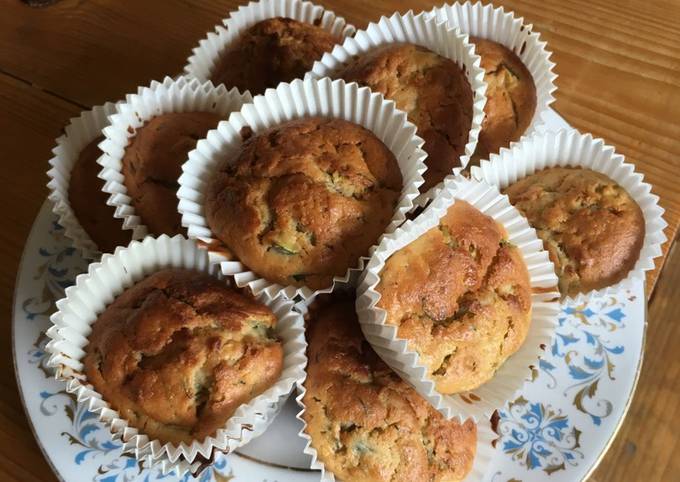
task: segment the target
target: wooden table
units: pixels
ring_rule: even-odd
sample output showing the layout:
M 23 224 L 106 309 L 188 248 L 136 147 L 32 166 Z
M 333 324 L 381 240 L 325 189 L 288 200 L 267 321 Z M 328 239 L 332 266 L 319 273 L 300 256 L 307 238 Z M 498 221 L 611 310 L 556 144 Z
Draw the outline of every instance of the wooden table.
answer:
M 30 431 L 17 393 L 11 358 L 10 326 L 12 297 L 15 275 L 26 236 L 47 192 L 45 172 L 53 143 L 67 120 L 89 106 L 121 98 L 141 84 L 180 72 L 190 49 L 239 2 L 230 0 L 31 0 L 48 5 L 35 9 L 18 0 L 0 0 L 0 154 L 4 167 L 0 172 L 0 206 L 4 206 L 5 228 L 0 233 L 2 330 L 0 340 L 3 362 L 0 368 L 0 480 L 55 480 Z M 660 197 L 669 225 L 667 236 L 674 239 L 680 223 L 680 85 L 680 0 L 511 0 L 497 3 L 522 15 L 540 31 L 554 53 L 559 79 L 555 109 L 576 127 L 604 138 L 637 165 Z M 668 254 L 669 242 L 648 281 L 651 298 L 646 358 L 638 391 L 619 436 L 591 480 L 601 481 L 676 480 L 680 471 L 680 458 L 675 453 L 680 447 L 680 361 L 677 346 L 680 342 L 679 306 L 673 301 L 680 293 L 680 252 Z M 415 0 L 376 0 L 370 1 L 324 0 L 324 4 L 361 28 L 368 20 L 393 11 L 424 10 L 434 3 Z

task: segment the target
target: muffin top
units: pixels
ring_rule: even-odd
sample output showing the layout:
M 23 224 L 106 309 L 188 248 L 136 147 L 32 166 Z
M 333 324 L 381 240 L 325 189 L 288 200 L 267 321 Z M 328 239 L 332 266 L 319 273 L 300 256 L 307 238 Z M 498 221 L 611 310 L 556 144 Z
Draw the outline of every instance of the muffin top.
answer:
M 311 70 L 314 62 L 322 57 L 323 53 L 330 50 L 340 39 L 321 27 L 287 18 L 277 17 L 261 21 L 249 28 L 235 41 L 233 46 L 221 53 L 211 73 L 210 78 L 216 86 L 223 82 L 227 88 L 237 87 L 241 92 L 249 90 L 252 95 L 262 94 L 266 89 L 275 87 L 281 82 L 288 82 L 298 78 L 302 78 L 307 71 Z
M 104 137 L 98 137 L 83 148 L 71 171 L 68 193 L 69 204 L 80 224 L 101 252 L 113 252 L 117 246 L 126 245 L 130 242 L 132 230 L 123 230 L 122 220 L 114 218 L 115 208 L 106 204 L 110 194 L 103 191 L 104 181 L 97 177 L 101 167 L 96 161 L 102 154 L 98 146 Z
M 377 240 L 391 220 L 402 188 L 402 178 L 396 158 L 383 143 L 369 131 L 358 125 L 340 119 L 306 118 L 288 122 L 248 138 L 236 158 L 225 163 L 209 185 L 206 196 L 206 217 L 211 230 L 244 264 L 264 278 L 285 285 L 308 286 L 315 289 L 330 286 L 334 275 L 343 275 Z
M 173 443 L 201 441 L 222 427 L 239 406 L 260 394 L 277 381 L 282 369 L 283 348 L 273 333 L 276 322 L 274 314 L 264 305 L 204 273 L 181 269 L 166 269 L 155 273 L 126 290 L 109 305 L 93 324 L 84 362 L 87 379 L 111 406 L 134 427 L 151 438 Z
M 531 291 L 527 269 L 518 249 L 506 241 L 506 232 L 495 221 L 467 203 L 458 199 L 441 219 L 439 224 L 390 257 L 381 272 L 381 280 L 375 289 L 382 295 L 378 306 L 387 312 L 386 323 L 398 327 L 398 337 L 407 340 L 410 349 L 416 351 L 440 393 L 450 394 L 474 389 L 489 380 L 508 357 L 519 349 L 527 334 L 531 318 Z
M 511 203 L 523 213 L 544 243 L 556 270 L 562 295 L 574 295 L 609 286 L 625 278 L 637 261 L 645 237 L 645 222 L 641 209 L 624 189 L 605 175 L 588 169 L 574 168 L 548 168 L 522 179 L 505 189 Z
M 460 166 L 459 157 L 464 154 L 472 122 L 473 104 L 472 89 L 462 70 L 454 62 L 423 47 L 410 44 L 390 44 L 370 51 L 360 56 L 340 71 L 336 76 L 350 82 L 356 82 L 383 94 L 386 98 L 394 100 L 398 108 L 406 112 L 410 121 L 416 125 L 419 136 L 425 140 L 424 150 L 429 154 L 425 162 L 428 168 L 424 174 L 425 182 L 421 189 L 422 193 L 437 184 L 456 167 Z
M 489 154 L 496 153 L 503 147 L 507 147 L 513 141 L 518 140 L 530 125 L 537 106 L 536 89 L 532 75 L 517 55 L 501 44 L 488 40 L 472 36 L 469 41 L 475 44 L 476 53 L 481 57 L 481 66 L 485 72 L 484 80 L 487 84 L 485 112 L 485 117 L 480 134 L 476 155 L 482 158 L 488 158 Z
M 471 469 L 476 451 L 477 428 L 471 419 L 462 424 L 455 420 L 448 421 L 382 361 L 361 334 L 354 307 L 354 299 L 337 297 L 310 312 L 310 325 L 308 329 L 308 374 L 305 384 L 307 391 L 304 398 L 306 409 L 303 416 L 308 425 L 307 430 L 320 459 L 329 471 L 341 480 L 357 482 L 402 481 L 425 481 L 448 482 L 462 480 Z
M 178 180 L 181 174 L 181 166 L 188 158 L 188 153 L 193 150 L 198 140 L 204 138 L 209 130 L 214 129 L 222 118 L 217 114 L 209 112 L 178 112 L 158 115 L 136 130 L 135 134 L 126 148 L 122 161 L 122 173 L 124 177 L 124 183 L 136 212 L 153 235 L 166 234 L 170 236 L 183 233 L 178 206 L 177 192 L 179 188 Z

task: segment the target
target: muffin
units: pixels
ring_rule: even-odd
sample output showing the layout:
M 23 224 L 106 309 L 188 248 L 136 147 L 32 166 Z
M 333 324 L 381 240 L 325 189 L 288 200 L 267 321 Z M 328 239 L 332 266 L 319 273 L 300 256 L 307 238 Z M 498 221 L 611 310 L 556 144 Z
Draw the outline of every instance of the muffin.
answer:
M 276 382 L 282 370 L 283 358 L 282 346 L 273 333 L 277 321 L 273 313 L 265 306 L 207 274 L 185 269 L 166 269 L 155 273 L 123 292 L 101 314 L 94 323 L 85 350 L 84 367 L 87 380 L 122 417 L 143 433 L 164 443 L 191 443 L 216 433 L 240 406 L 260 394 Z
M 356 82 L 382 94 L 387 98 L 395 101 L 397 108 L 406 112 L 410 121 L 416 126 L 418 135 L 425 140 L 424 149 L 428 155 L 426 160 L 427 170 L 424 174 L 425 183 L 421 187 L 421 193 L 426 191 L 437 184 L 456 167 L 460 165 L 460 156 L 464 154 L 472 123 L 473 111 L 473 95 L 471 87 L 461 68 L 454 62 L 423 47 L 410 44 L 391 44 L 370 51 L 360 56 L 341 70 L 336 76 L 350 82 Z
M 492 153 L 496 153 L 503 147 L 507 147 L 513 141 L 518 141 L 531 123 L 536 109 L 537 101 L 536 88 L 532 75 L 517 55 L 500 43 L 472 36 L 469 41 L 475 44 L 476 53 L 481 57 L 481 66 L 485 72 L 484 80 L 487 84 L 485 114 L 475 154 L 477 158 L 487 158 Z
M 298 78 L 302 78 L 307 71 L 311 70 L 314 62 L 322 57 L 323 53 L 331 50 L 333 46 L 341 40 L 319 26 L 297 21 L 289 18 L 276 17 L 261 21 L 246 30 L 234 44 L 221 54 L 212 70 L 210 78 L 216 86 L 222 83 L 228 88 L 236 87 L 241 91 L 249 90 L 252 95 L 262 94 L 266 89 L 275 87 L 281 82 L 288 82 Z
M 166 234 L 171 236 L 182 233 L 181 216 L 178 211 L 177 191 L 179 187 L 178 180 L 181 174 L 181 166 L 187 160 L 189 151 L 193 150 L 198 140 L 204 138 L 209 130 L 214 129 L 222 118 L 217 114 L 209 112 L 178 112 L 158 115 L 137 130 L 126 149 L 122 161 L 122 172 L 126 188 L 136 212 L 151 234 L 156 235 Z
M 96 162 L 102 153 L 97 146 L 104 138 L 100 136 L 84 147 L 72 168 L 68 191 L 69 204 L 80 224 L 101 252 L 113 252 L 118 245 L 126 245 L 130 242 L 132 230 L 123 230 L 123 221 L 114 217 L 115 208 L 106 204 L 109 196 L 103 189 L 104 181 L 97 176 L 102 167 Z
M 386 146 L 369 131 L 358 125 L 339 119 L 313 117 L 287 122 L 246 139 L 239 153 L 220 168 L 207 188 L 205 206 L 207 223 L 214 234 L 246 266 L 268 280 L 285 285 L 306 286 L 315 289 L 329 286 L 334 276 L 343 275 L 375 243 L 391 220 L 402 189 L 402 176 L 396 159 Z
M 385 323 L 396 326 L 398 338 L 407 340 L 409 349 L 418 353 L 420 362 L 440 393 L 451 394 L 475 389 L 490 379 L 507 358 L 518 350 L 526 338 L 531 323 L 531 291 L 528 272 L 519 250 L 507 241 L 503 227 L 464 201 L 457 200 L 441 219 L 439 224 L 388 258 L 380 274 L 381 279 L 375 290 L 382 296 L 377 306 L 386 311 Z
M 524 178 L 504 189 L 511 203 L 521 211 L 542 240 L 555 266 L 561 294 L 570 296 L 603 288 L 621 281 L 634 266 L 639 256 L 645 236 L 645 222 L 641 209 L 624 189 L 605 175 L 588 169 L 559 167 L 546 169 Z
M 462 424 L 455 420 L 448 421 L 382 361 L 363 337 L 356 317 L 353 298 L 335 298 L 310 313 L 308 358 L 309 362 L 304 401 L 306 409 L 303 413 L 311 443 L 326 468 L 341 480 L 357 482 L 402 481 L 461 481 L 471 469 L 476 451 L 477 428 L 471 419 Z

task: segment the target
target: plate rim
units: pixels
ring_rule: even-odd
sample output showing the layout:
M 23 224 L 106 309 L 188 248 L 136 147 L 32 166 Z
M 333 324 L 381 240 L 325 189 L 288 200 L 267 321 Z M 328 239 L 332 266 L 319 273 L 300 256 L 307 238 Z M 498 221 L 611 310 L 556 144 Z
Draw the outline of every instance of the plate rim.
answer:
M 52 212 L 50 200 L 46 198 L 41 205 L 37 213 L 33 219 L 29 233 L 23 245 L 23 248 L 16 274 L 14 288 L 12 292 L 11 329 L 12 359 L 12 363 L 16 382 L 23 411 L 33 437 L 50 469 L 57 479 L 61 482 L 66 482 L 54 464 L 36 430 L 33 420 L 30 415 L 24 395 L 24 390 L 19 372 L 17 353 L 16 332 L 16 324 L 17 293 L 24 274 L 23 266 L 27 255 L 27 251 L 26 247 L 30 245 L 39 227 L 37 221 L 44 215 L 43 211 L 48 210 L 50 214 Z

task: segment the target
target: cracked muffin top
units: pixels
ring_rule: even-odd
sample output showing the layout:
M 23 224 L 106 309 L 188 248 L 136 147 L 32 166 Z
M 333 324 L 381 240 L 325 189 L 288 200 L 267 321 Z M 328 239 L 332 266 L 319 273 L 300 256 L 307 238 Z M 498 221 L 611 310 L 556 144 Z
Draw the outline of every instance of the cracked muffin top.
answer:
M 261 21 L 246 30 L 232 46 L 220 54 L 211 73 L 210 77 L 215 85 L 224 84 L 229 89 L 236 87 L 242 92 L 249 90 L 252 95 L 263 94 L 267 88 L 274 88 L 281 82 L 289 82 L 297 78 L 302 78 L 307 71 L 311 70 L 314 62 L 322 57 L 323 53 L 331 50 L 333 46 L 341 40 L 319 26 L 294 20 L 289 18 L 277 17 Z
M 126 245 L 130 242 L 132 230 L 123 230 L 122 220 L 114 218 L 115 208 L 106 204 L 110 194 L 103 191 L 104 181 L 97 177 L 101 167 L 96 161 L 102 154 L 98 145 L 104 138 L 100 136 L 84 147 L 72 169 L 68 192 L 69 204 L 80 224 L 101 252 L 113 252 L 118 245 Z
M 214 177 L 206 192 L 206 218 L 211 231 L 249 268 L 268 280 L 285 285 L 307 286 L 314 289 L 330 286 L 333 276 L 345 274 L 348 268 L 355 266 L 359 257 L 367 254 L 391 220 L 402 188 L 402 177 L 396 158 L 383 143 L 369 131 L 358 125 L 340 119 L 306 118 L 285 123 L 248 138 L 235 159 L 228 160 Z
M 193 442 L 215 434 L 240 406 L 263 392 L 278 380 L 284 359 L 282 346 L 273 333 L 277 320 L 269 308 L 205 273 L 181 269 L 166 269 L 155 273 L 127 289 L 108 306 L 93 324 L 84 362 L 86 378 L 111 406 L 134 427 L 151 438 L 166 443 Z
M 511 203 L 524 214 L 543 242 L 555 267 L 562 295 L 574 295 L 606 287 L 624 279 L 637 261 L 645 237 L 645 221 L 640 207 L 623 188 L 605 175 L 588 169 L 574 168 L 548 168 L 522 179 L 505 189 Z
M 308 334 L 308 374 L 305 384 L 307 391 L 304 398 L 306 409 L 303 414 L 312 443 L 325 467 L 341 480 L 357 482 L 401 482 L 424 481 L 449 482 L 462 480 L 471 469 L 476 451 L 477 428 L 471 419 L 462 424 L 455 420 L 448 421 L 382 361 L 363 337 L 356 315 L 353 298 L 336 297 L 310 311 Z
M 507 241 L 505 230 L 492 219 L 464 201 L 457 200 L 441 219 L 439 224 L 387 259 L 376 289 L 381 295 L 378 306 L 388 312 L 385 323 L 397 326 L 398 337 L 407 340 L 409 348 L 419 354 L 421 364 L 426 368 L 439 393 L 449 394 L 472 390 L 489 380 L 508 357 L 517 351 L 525 340 L 531 322 L 531 291 L 528 272 L 519 250 Z
M 122 172 L 127 193 L 136 212 L 151 234 L 156 235 L 166 234 L 170 236 L 183 233 L 178 207 L 177 191 L 179 187 L 178 180 L 181 174 L 181 166 L 188 158 L 188 153 L 193 150 L 198 140 L 204 138 L 209 130 L 214 129 L 222 118 L 217 114 L 209 112 L 178 112 L 158 115 L 137 129 L 126 148 L 122 161 Z
M 487 84 L 485 114 L 475 156 L 484 159 L 492 153 L 496 153 L 503 147 L 508 147 L 511 142 L 519 140 L 531 123 L 537 104 L 536 89 L 532 75 L 517 55 L 500 43 L 472 36 L 469 41 L 475 44 L 476 53 L 481 57 L 481 66 L 485 72 L 484 80 Z
M 422 193 L 437 184 L 456 167 L 460 166 L 459 157 L 464 154 L 472 123 L 473 103 L 472 89 L 462 69 L 454 62 L 423 47 L 410 44 L 394 44 L 376 48 L 362 55 L 341 70 L 335 77 L 366 86 L 390 99 L 395 101 L 397 108 L 407 113 L 409 119 L 417 128 L 417 134 L 425 140 L 424 149 L 428 155 L 425 161 L 428 169 L 424 174 L 425 182 L 421 187 Z

